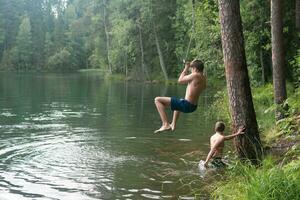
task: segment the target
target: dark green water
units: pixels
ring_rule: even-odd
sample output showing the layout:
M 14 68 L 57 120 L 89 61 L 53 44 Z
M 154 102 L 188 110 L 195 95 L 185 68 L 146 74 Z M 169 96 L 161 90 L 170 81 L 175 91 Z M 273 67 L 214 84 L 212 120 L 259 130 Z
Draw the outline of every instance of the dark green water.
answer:
M 159 134 L 154 134 L 153 130 L 160 127 L 160 120 L 153 102 L 154 97 L 159 95 L 176 96 L 184 96 L 185 87 L 144 84 L 137 82 L 120 82 L 106 81 L 99 75 L 93 73 L 59 74 L 13 74 L 1 73 L 0 78 L 0 199 L 12 200 L 17 199 L 65 199 L 69 200 L 110 199 L 195 199 L 188 183 L 192 180 L 200 188 L 203 183 L 197 172 L 197 163 L 200 159 L 204 159 L 208 150 L 208 142 L 215 120 L 207 117 L 204 113 L 212 99 L 208 91 L 200 97 L 198 110 L 192 114 L 181 114 L 176 131 Z M 200 197 L 205 198 L 205 193 L 198 192 Z

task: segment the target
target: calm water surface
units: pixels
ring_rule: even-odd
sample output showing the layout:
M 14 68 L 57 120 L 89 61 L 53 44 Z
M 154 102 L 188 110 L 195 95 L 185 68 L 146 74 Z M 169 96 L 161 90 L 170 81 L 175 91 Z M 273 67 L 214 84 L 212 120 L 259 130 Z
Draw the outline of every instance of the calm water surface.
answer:
M 195 198 L 189 186 L 194 184 L 200 189 L 204 183 L 197 171 L 197 163 L 200 159 L 204 159 L 208 150 L 208 139 L 215 121 L 204 114 L 207 107 L 212 100 L 212 96 L 207 92 L 200 97 L 198 110 L 192 114 L 181 114 L 176 131 L 159 134 L 154 134 L 153 130 L 160 127 L 160 120 L 153 102 L 154 97 L 159 95 L 176 96 L 183 96 L 186 87 L 145 84 L 137 82 L 115 82 L 104 80 L 101 75 L 93 73 L 57 74 L 13 74 L 1 73 L 0 78 L 0 199 L 8 200 L 21 199 L 63 199 L 70 200 L 110 199 L 205 199 L 205 192 L 198 191 L 199 196 Z

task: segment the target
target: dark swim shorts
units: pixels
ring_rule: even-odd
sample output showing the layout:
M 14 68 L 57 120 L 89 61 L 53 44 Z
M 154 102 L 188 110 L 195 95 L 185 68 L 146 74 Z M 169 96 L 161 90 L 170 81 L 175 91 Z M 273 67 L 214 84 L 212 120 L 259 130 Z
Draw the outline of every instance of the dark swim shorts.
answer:
M 210 163 L 211 163 L 212 167 L 217 168 L 225 168 L 227 165 L 223 162 L 221 157 L 214 157 Z
M 171 110 L 175 111 L 173 110 L 179 111 L 185 113 L 189 113 L 193 112 L 197 109 L 197 105 L 192 104 L 188 101 L 184 99 L 180 99 L 175 97 L 171 97 Z

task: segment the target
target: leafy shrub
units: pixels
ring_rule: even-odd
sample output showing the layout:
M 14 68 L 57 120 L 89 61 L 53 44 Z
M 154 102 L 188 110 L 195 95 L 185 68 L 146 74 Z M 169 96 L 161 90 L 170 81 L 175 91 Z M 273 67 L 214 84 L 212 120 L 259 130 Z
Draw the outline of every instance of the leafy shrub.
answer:
M 65 48 L 51 56 L 48 60 L 48 64 L 47 62 L 48 69 L 53 70 L 62 70 L 70 68 L 70 61 L 71 53 Z
M 296 87 L 300 87 L 300 50 L 298 50 L 297 55 L 293 58 L 295 59 L 291 61 L 290 64 L 292 65 L 293 77 L 294 84 Z
M 211 105 L 206 114 L 212 118 L 217 120 L 218 121 L 220 120 L 226 122 L 226 123 L 230 123 L 231 122 L 230 118 L 231 120 L 229 109 L 229 104 L 228 95 L 226 90 L 225 90 L 217 92 L 214 96 L 214 99 L 216 99 Z

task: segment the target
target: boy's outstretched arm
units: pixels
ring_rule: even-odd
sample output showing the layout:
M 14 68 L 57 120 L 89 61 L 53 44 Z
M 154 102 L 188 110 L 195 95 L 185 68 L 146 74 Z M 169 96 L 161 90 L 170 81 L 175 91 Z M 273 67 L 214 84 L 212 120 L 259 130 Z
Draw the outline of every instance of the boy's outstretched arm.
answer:
M 228 140 L 232 139 L 237 136 L 245 133 L 244 130 L 245 132 L 245 127 L 241 127 L 243 128 L 239 128 L 238 132 L 234 134 L 226 136 L 223 137 L 225 138 L 223 139 Z
M 224 141 L 224 138 L 221 139 L 214 144 L 211 148 L 210 152 L 209 152 L 205 161 L 204 165 L 206 168 L 209 161 L 213 156 L 216 151 L 217 147 Z

